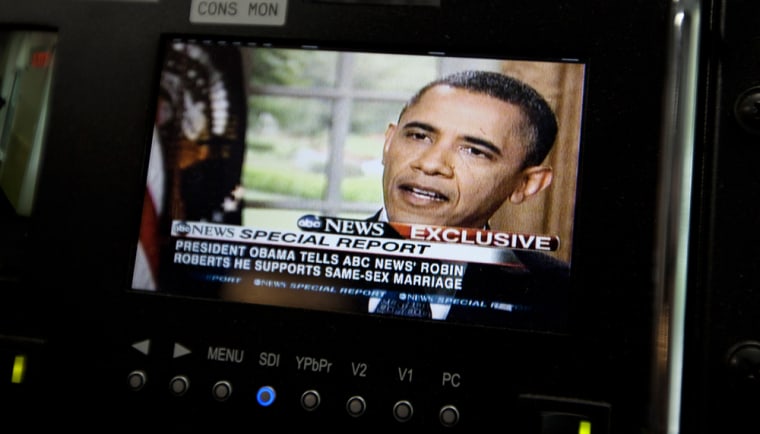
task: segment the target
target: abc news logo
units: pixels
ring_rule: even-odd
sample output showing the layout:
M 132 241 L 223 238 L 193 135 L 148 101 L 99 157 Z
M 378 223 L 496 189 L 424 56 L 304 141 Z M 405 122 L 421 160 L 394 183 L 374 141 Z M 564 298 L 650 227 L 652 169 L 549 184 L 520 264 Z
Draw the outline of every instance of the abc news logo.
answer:
M 223 238 L 234 238 L 236 235 L 235 229 L 231 227 L 213 225 L 189 223 L 182 221 L 176 221 L 173 226 L 174 232 L 177 236 L 191 236 L 195 235 L 208 236 Z
M 305 215 L 299 219 L 297 223 L 299 228 L 306 231 L 311 231 L 325 233 L 371 237 L 400 238 L 399 234 L 391 227 L 382 222 L 362 220 L 336 218 L 328 217 L 320 217 L 312 215 Z
M 184 222 L 176 222 L 174 228 L 177 234 L 182 235 L 187 235 L 191 234 L 192 230 L 192 226 L 191 225 Z
M 312 215 L 307 215 L 300 218 L 297 223 L 298 227 L 303 230 L 317 230 L 321 229 L 324 225 L 322 221 L 319 217 Z

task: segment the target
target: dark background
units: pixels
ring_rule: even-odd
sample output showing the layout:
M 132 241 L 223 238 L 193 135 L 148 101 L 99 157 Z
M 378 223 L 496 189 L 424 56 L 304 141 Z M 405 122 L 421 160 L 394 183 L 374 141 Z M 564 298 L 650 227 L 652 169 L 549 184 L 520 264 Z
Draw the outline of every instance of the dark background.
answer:
M 0 383 L 3 397 L 13 397 L 15 414 L 31 413 L 30 425 L 40 424 L 50 409 L 76 403 L 57 423 L 75 427 L 97 426 L 90 413 L 102 403 L 110 424 L 169 427 L 178 432 L 265 422 L 277 425 L 400 429 L 384 408 L 400 396 L 419 402 L 418 417 L 404 427 L 421 432 L 442 430 L 435 416 L 440 404 L 455 403 L 462 413 L 461 433 L 503 425 L 502 432 L 536 432 L 541 411 L 576 412 L 617 433 L 660 432 L 653 376 L 659 341 L 655 340 L 657 199 L 666 85 L 670 1 L 543 0 L 527 2 L 442 0 L 440 6 L 396 6 L 290 0 L 285 27 L 190 25 L 189 1 L 133 2 L 111 1 L 1 0 L 0 29 L 52 29 L 59 34 L 49 122 L 36 204 L 31 218 L 20 218 L 6 205 L 2 215 L 2 261 L 13 261 L 13 275 L 0 282 L 0 343 L 4 355 L 22 349 L 32 354 L 28 383 L 19 388 Z M 530 59 L 580 58 L 589 65 L 574 242 L 571 300 L 566 308 L 572 323 L 567 333 L 553 334 L 484 327 L 418 322 L 134 293 L 129 290 L 140 217 L 162 35 L 168 33 L 233 38 L 251 37 L 396 51 L 445 50 Z M 750 424 L 749 410 L 758 398 L 750 375 L 733 376 L 726 360 L 733 344 L 758 338 L 753 319 L 757 306 L 754 237 L 756 173 L 751 164 L 757 152 L 757 136 L 738 125 L 731 109 L 740 93 L 758 83 L 757 7 L 751 1 L 703 2 L 694 190 L 682 418 L 682 432 L 706 433 L 739 431 Z M 341 406 L 349 392 L 365 393 L 379 403 L 363 419 L 349 420 Z M 295 403 L 300 390 L 317 386 L 326 395 L 324 412 L 306 413 Z M 242 385 L 233 400 L 218 404 L 203 390 L 219 377 Z M 239 365 L 206 359 L 206 347 L 246 348 L 247 362 Z M 336 363 L 333 375 L 295 369 L 296 356 L 323 357 Z M 193 377 L 192 393 L 180 400 L 166 394 L 167 380 L 180 371 Z M 264 410 L 251 401 L 257 385 L 274 383 L 281 392 L 276 405 Z M 134 369 L 144 369 L 152 380 L 138 393 L 127 390 L 126 375 Z M 280 353 L 288 364 L 276 370 L 255 363 L 259 352 Z M 368 379 L 356 379 L 340 369 L 359 359 L 373 368 Z M 439 373 L 457 371 L 465 380 L 461 388 L 441 387 Z M 172 341 L 198 349 L 190 359 L 171 358 Z M 155 350 L 147 357 L 136 353 L 130 344 L 150 338 Z M 419 379 L 411 385 L 394 377 L 399 368 L 413 368 Z

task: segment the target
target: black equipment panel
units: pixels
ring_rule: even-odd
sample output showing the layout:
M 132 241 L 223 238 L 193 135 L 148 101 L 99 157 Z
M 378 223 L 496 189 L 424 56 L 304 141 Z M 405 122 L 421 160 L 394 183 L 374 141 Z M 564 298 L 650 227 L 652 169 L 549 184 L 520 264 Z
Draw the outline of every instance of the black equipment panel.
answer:
M 180 431 L 283 427 L 374 429 L 421 432 L 473 432 L 497 429 L 503 432 L 592 434 L 658 432 L 666 411 L 652 403 L 660 388 L 652 382 L 670 343 L 661 342 L 658 269 L 659 191 L 668 119 L 678 115 L 668 101 L 673 2 L 576 0 L 516 2 L 456 0 L 422 1 L 346 1 L 296 0 L 271 2 L 287 6 L 284 24 L 254 25 L 192 22 L 191 11 L 201 4 L 222 8 L 239 2 L 60 0 L 0 0 L 0 32 L 41 31 L 56 33 L 54 73 L 34 207 L 29 216 L 18 216 L 10 202 L 3 205 L 0 249 L 0 368 L 12 377 L 0 376 L 0 398 L 14 398 L 12 410 L 28 427 L 46 423 L 47 410 L 72 403 L 83 411 L 68 413 L 59 426 L 90 427 L 101 422 L 85 413 L 95 411 L 128 428 L 154 427 Z M 213 41 L 261 41 L 373 51 L 469 53 L 474 56 L 581 62 L 586 65 L 576 208 L 574 212 L 571 289 L 565 309 L 568 327 L 555 332 L 391 318 L 251 304 L 133 291 L 131 286 L 147 171 L 163 42 L 170 35 Z M 741 129 L 732 114 L 705 109 L 723 127 L 714 129 L 722 158 L 705 143 L 706 169 L 715 160 L 715 203 L 695 193 L 695 200 L 704 207 L 698 229 L 709 228 L 713 236 L 697 239 L 725 255 L 720 228 L 737 228 L 738 204 L 752 169 L 736 174 L 730 161 L 751 161 L 754 134 Z M 690 299 L 689 345 L 699 346 L 698 336 L 711 337 L 691 354 L 758 338 L 750 333 L 716 343 L 711 330 L 700 329 L 702 316 L 749 320 L 751 303 L 741 318 L 731 318 L 728 308 L 701 310 L 701 300 Z M 754 53 L 744 44 L 714 62 L 735 88 L 717 91 L 732 107 L 740 93 L 759 84 L 741 72 L 753 69 L 741 60 Z M 751 263 L 752 252 L 708 266 L 705 286 L 733 281 L 722 268 Z M 702 377 L 704 365 L 687 364 L 686 379 Z M 731 287 L 750 298 L 749 277 Z M 726 8 L 727 25 L 747 15 Z M 696 399 L 684 401 L 701 409 L 717 404 Z M 729 295 L 723 305 L 732 306 L 738 301 Z
M 758 95 L 760 57 L 759 8 L 755 1 L 717 1 L 710 8 L 711 24 L 703 39 L 706 79 L 702 88 L 705 119 L 703 125 L 704 147 L 698 158 L 701 162 L 700 170 L 705 176 L 699 209 L 694 215 L 695 224 L 690 291 L 686 358 L 684 365 L 684 432 L 734 432 L 751 430 L 755 422 L 751 416 L 758 404 L 758 341 L 760 335 L 756 318 L 758 310 L 758 254 L 754 245 L 758 238 L 754 229 L 758 220 L 758 208 L 754 200 L 760 186 L 760 180 L 750 165 L 759 156 Z

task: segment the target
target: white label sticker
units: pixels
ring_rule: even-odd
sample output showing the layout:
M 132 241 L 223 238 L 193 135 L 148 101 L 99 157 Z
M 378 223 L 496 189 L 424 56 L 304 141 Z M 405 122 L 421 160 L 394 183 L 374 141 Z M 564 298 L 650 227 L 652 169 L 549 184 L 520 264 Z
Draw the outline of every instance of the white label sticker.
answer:
M 195 23 L 235 25 L 258 25 L 281 26 L 285 24 L 287 4 L 288 0 L 267 0 L 263 1 L 251 0 L 191 0 L 190 22 Z

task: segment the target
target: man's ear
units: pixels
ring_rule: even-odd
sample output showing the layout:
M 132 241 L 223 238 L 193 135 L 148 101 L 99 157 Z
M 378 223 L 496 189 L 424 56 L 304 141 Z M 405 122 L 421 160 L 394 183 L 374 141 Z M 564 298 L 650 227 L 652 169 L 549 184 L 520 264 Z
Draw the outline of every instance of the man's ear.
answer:
M 384 166 L 385 162 L 385 155 L 389 150 L 392 139 L 396 129 L 396 124 L 392 123 L 389 123 L 386 129 L 385 135 L 385 139 L 383 147 L 383 154 L 381 162 Z
M 511 194 L 509 200 L 514 204 L 519 204 L 535 195 L 546 188 L 551 184 L 553 177 L 553 173 L 551 167 L 539 166 L 532 166 L 522 171 L 521 176 L 522 178 L 519 184 Z

